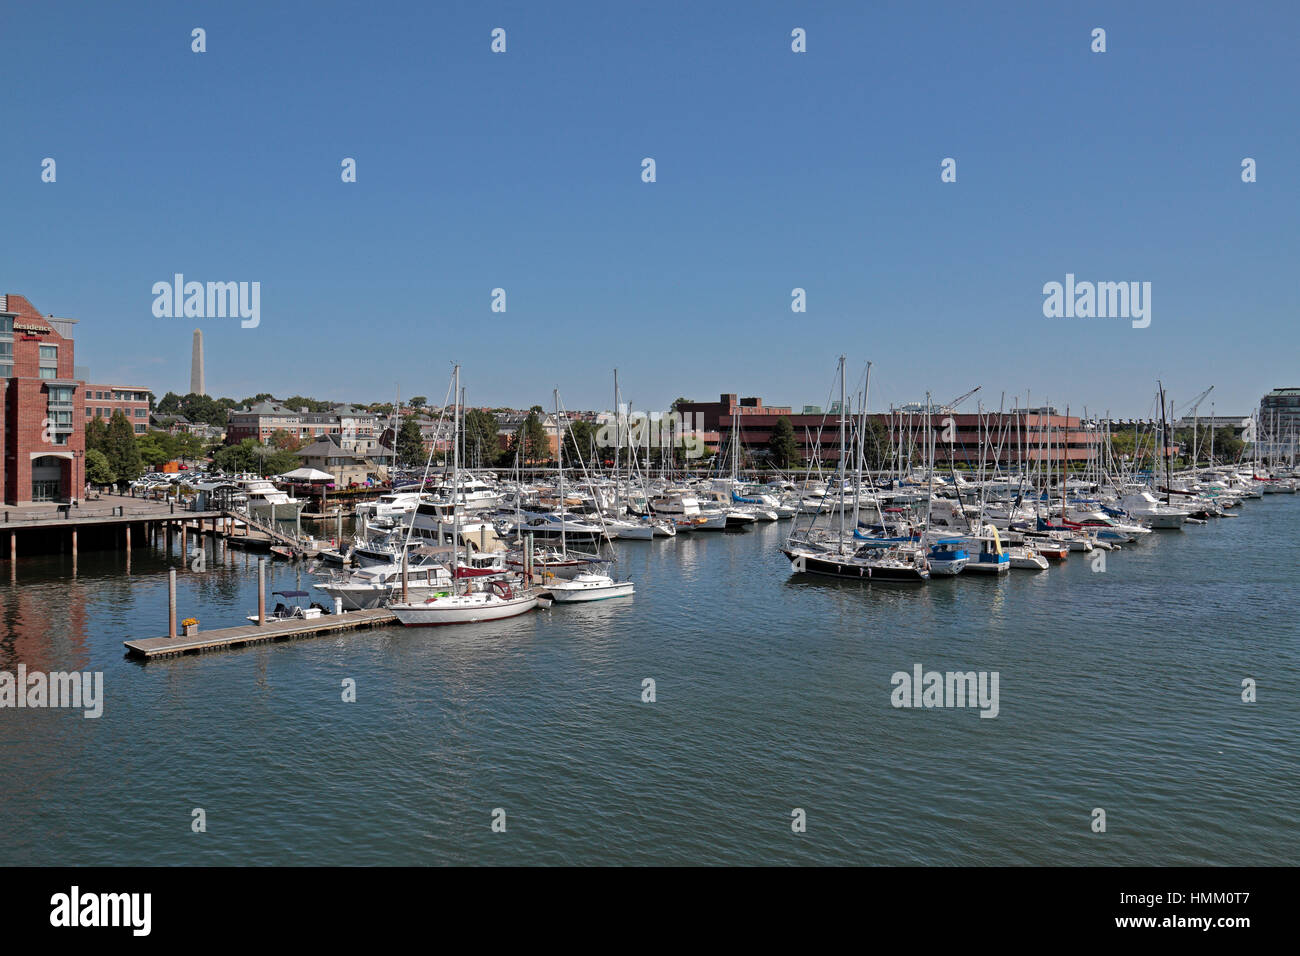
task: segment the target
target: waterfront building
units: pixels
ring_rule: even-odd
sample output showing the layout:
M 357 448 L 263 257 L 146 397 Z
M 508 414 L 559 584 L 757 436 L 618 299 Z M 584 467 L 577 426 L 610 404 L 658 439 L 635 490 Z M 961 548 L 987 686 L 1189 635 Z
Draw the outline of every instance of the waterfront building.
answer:
M 363 485 L 376 475 L 377 465 L 364 456 L 341 446 L 337 435 L 328 435 L 296 452 L 304 467 L 319 470 L 332 475 L 337 487 L 346 487 L 352 484 Z
M 6 503 L 17 505 L 45 501 L 64 501 L 80 497 L 84 482 L 84 406 L 81 381 L 75 376 L 73 330 L 77 320 L 42 315 L 24 296 L 0 293 L 0 389 L 4 394 L 0 407 L 0 442 L 4 468 L 0 470 L 0 490 Z
M 936 463 L 978 467 L 979 463 L 1010 465 L 1040 462 L 1077 464 L 1095 459 L 1105 432 L 1078 417 L 1058 414 L 1055 409 L 1045 408 L 1002 412 L 969 413 L 934 412 L 929 416 L 935 439 Z M 801 459 L 838 463 L 840 448 L 840 418 L 838 412 L 821 414 L 780 414 L 766 408 L 762 414 L 749 411 L 719 416 L 720 446 L 727 447 L 734 428 L 738 431 L 742 447 L 752 451 L 766 449 L 779 418 L 790 420 Z M 921 409 L 868 414 L 873 429 L 894 449 L 903 448 L 902 458 L 918 464 L 925 459 L 926 413 Z M 852 436 L 846 436 L 846 449 L 852 454 Z M 857 427 L 851 416 L 850 429 Z
M 1265 457 L 1282 457 L 1293 458 L 1300 443 L 1300 387 L 1274 388 L 1261 399 L 1258 414 L 1257 439 L 1260 443 L 1259 454 Z

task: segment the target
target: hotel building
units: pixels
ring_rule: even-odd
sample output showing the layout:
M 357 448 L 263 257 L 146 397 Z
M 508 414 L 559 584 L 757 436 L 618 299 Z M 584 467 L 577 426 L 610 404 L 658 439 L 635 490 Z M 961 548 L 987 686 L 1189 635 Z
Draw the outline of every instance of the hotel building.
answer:
M 0 389 L 4 390 L 0 410 L 0 453 L 4 457 L 0 475 L 0 489 L 5 503 L 14 505 L 79 498 L 84 484 L 84 407 L 81 382 L 75 378 L 73 332 L 74 320 L 41 315 L 24 296 L 0 294 Z

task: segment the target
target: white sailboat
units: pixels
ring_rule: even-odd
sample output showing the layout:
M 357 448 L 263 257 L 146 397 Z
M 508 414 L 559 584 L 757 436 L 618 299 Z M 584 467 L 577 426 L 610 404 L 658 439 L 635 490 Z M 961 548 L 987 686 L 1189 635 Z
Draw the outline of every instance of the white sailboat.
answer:
M 616 581 L 611 575 L 589 569 L 569 578 L 550 580 L 546 586 L 546 591 L 556 603 L 574 603 L 595 601 L 618 597 L 631 596 L 634 592 L 633 581 Z M 557 467 L 560 498 L 564 498 L 563 435 L 558 388 L 555 392 L 557 434 L 559 438 L 557 452 Z M 567 554 L 567 542 L 564 532 L 563 511 L 561 517 L 561 550 Z M 603 525 L 603 513 L 598 510 L 597 515 Z
M 538 591 L 516 581 L 504 580 L 493 573 L 491 582 L 475 582 L 475 578 L 484 577 L 484 569 L 459 564 L 460 508 L 455 508 L 453 540 L 457 555 L 452 562 L 452 589 L 450 593 L 433 595 L 420 602 L 409 601 L 390 604 L 390 608 L 403 626 L 431 626 L 499 620 L 519 615 L 538 607 Z M 456 365 L 454 370 L 455 406 L 453 440 L 454 455 L 452 501 L 459 501 L 460 366 Z M 466 590 L 460 590 L 464 581 Z

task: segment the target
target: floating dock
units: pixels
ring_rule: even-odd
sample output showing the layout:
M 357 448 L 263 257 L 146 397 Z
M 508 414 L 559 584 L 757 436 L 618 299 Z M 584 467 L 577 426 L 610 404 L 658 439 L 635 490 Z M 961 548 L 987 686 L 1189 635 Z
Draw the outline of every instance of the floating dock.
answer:
M 397 618 L 390 610 L 381 608 L 326 615 L 313 619 L 269 620 L 263 625 L 249 623 L 242 626 L 200 632 L 191 637 L 179 636 L 174 638 L 160 637 L 123 641 L 129 656 L 146 660 L 241 647 L 261 643 L 318 636 L 338 631 L 381 626 L 397 622 Z

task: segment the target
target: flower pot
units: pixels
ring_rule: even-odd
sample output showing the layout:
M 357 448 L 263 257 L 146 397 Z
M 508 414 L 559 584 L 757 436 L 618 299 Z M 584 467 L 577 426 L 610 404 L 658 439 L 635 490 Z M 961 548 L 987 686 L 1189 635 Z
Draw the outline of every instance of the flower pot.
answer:
M 198 624 L 187 624 L 183 626 L 183 632 L 185 637 L 192 637 L 196 635 L 198 631 Z

